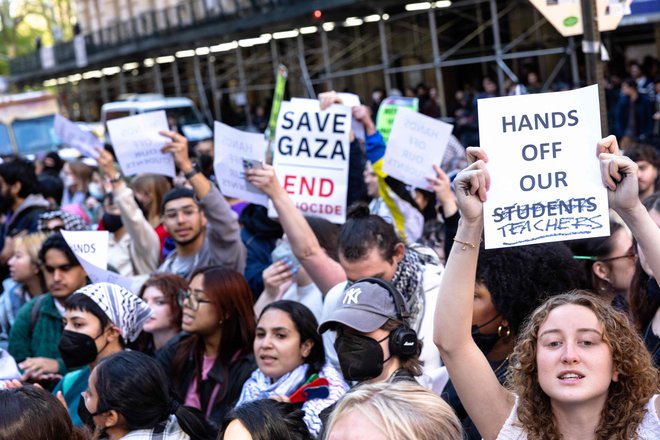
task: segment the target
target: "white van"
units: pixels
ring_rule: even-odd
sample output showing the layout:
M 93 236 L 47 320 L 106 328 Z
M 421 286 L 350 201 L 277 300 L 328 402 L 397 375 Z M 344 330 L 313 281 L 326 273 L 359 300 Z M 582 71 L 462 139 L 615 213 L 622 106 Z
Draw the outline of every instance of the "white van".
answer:
M 171 126 L 175 124 L 179 130 L 188 140 L 193 142 L 213 138 L 212 131 L 204 121 L 191 99 L 179 97 L 166 97 L 156 94 L 137 94 L 128 96 L 119 101 L 104 104 L 101 109 L 101 121 L 108 132 L 106 122 L 110 120 L 154 111 L 165 110 Z

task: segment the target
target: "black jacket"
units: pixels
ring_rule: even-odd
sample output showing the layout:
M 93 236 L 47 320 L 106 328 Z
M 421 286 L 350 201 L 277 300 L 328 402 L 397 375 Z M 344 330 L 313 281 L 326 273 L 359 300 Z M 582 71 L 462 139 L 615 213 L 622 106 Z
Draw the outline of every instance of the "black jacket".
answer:
M 225 416 L 235 405 L 241 393 L 244 382 L 249 378 L 251 374 L 256 368 L 256 364 L 253 354 L 237 358 L 228 368 L 227 384 L 224 384 L 223 373 L 224 366 L 217 360 L 208 374 L 208 379 L 202 381 L 198 386 L 200 394 L 201 412 L 206 415 L 209 404 L 211 404 L 210 420 L 220 425 Z M 193 352 L 189 354 L 183 369 L 184 374 L 175 381 L 173 375 L 172 363 L 176 352 L 181 342 L 192 335 L 185 333 L 181 333 L 173 339 L 157 353 L 157 358 L 163 366 L 171 381 L 176 398 L 183 403 L 197 369 Z M 216 384 L 220 384 L 220 391 L 214 402 L 208 402 Z M 226 391 L 222 388 L 227 387 Z

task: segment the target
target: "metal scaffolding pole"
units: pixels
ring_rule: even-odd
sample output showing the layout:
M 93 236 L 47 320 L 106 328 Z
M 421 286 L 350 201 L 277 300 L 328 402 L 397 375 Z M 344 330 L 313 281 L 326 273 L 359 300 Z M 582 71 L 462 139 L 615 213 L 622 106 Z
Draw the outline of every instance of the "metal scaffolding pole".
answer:
M 297 45 L 299 65 L 300 65 L 302 79 L 309 98 L 316 99 L 316 94 L 313 87 L 305 59 L 305 53 L 303 40 L 300 34 L 296 37 L 297 39 Z
M 99 81 L 99 86 L 101 90 L 101 98 L 103 103 L 109 102 L 110 100 L 108 94 L 106 77 L 102 75 Z
M 181 96 L 182 91 L 181 90 L 180 75 L 179 77 L 178 64 L 176 60 L 171 63 L 171 66 L 175 91 L 175 95 L 177 96 Z
M 441 63 L 441 58 L 437 36 L 437 30 L 435 12 L 433 9 L 429 9 L 428 13 L 429 27 L 433 56 L 433 60 L 437 91 L 441 114 L 442 117 L 447 117 L 446 98 Z
M 246 79 L 243 59 L 241 50 L 240 46 L 235 49 L 236 55 L 238 72 L 239 76 L 239 88 L 242 94 L 247 94 L 246 85 Z M 251 111 L 250 113 L 249 105 L 247 102 L 247 95 L 246 97 L 246 103 L 243 107 L 246 118 L 246 123 L 248 127 L 252 126 Z
M 571 75 L 574 88 L 578 86 L 580 82 L 578 62 L 576 49 L 575 38 L 571 36 L 569 39 L 569 44 L 568 49 L 570 54 L 571 68 Z
M 384 78 L 385 94 L 388 95 L 392 87 L 391 84 L 391 79 L 388 70 L 390 66 L 387 42 L 386 35 L 385 22 L 381 19 L 378 23 L 378 27 L 381 50 L 381 55 L 383 72 Z M 382 9 L 379 13 L 382 17 Z
M 492 28 L 494 45 L 496 61 L 498 65 L 497 72 L 498 83 L 500 94 L 505 94 L 504 77 L 504 73 L 500 65 L 503 63 L 502 52 L 502 48 L 500 38 L 499 20 L 496 0 L 490 0 L 490 7 L 492 24 Z
M 124 70 L 122 69 L 118 74 L 119 87 L 119 91 L 121 95 L 125 94 L 127 93 L 126 84 L 126 80 L 124 76 Z
M 277 47 L 277 42 L 275 39 L 271 39 L 270 42 L 271 59 L 273 71 L 273 78 L 277 78 L 279 62 L 279 55 Z
M 198 55 L 193 56 L 193 68 L 194 72 L 195 84 L 201 105 L 202 111 L 208 123 L 211 124 L 213 120 L 210 110 L 207 98 L 201 73 L 201 67 Z
M 324 71 L 325 75 L 330 75 L 332 72 L 330 57 L 329 52 L 329 46 L 328 41 L 327 34 L 324 28 L 320 25 L 320 30 L 322 51 L 323 59 Z M 327 90 L 333 90 L 333 82 L 331 78 L 329 78 L 325 81 Z
M 156 63 L 155 63 L 152 68 L 154 87 L 154 88 L 158 94 L 164 95 L 164 90 L 162 81 L 162 77 L 160 68 L 160 64 Z
M 207 64 L 208 70 L 209 82 L 211 87 L 213 102 L 213 115 L 216 120 L 221 120 L 220 97 L 218 93 L 217 85 L 217 81 L 215 67 L 215 56 L 210 56 Z

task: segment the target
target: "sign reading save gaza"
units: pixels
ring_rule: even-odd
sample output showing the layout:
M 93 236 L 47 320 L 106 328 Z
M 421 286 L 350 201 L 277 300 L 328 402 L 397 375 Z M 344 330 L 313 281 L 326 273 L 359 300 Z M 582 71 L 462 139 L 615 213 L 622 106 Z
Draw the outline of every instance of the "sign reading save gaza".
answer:
M 607 191 L 601 182 L 599 161 L 596 155 L 596 146 L 601 134 L 597 85 L 573 91 L 486 99 L 478 101 L 481 145 L 489 157 L 487 166 L 491 177 L 491 184 L 484 210 L 486 248 L 494 248 L 609 235 Z
M 305 215 L 322 217 L 334 223 L 344 223 L 346 214 L 346 201 L 348 181 L 349 133 L 351 125 L 351 108 L 335 104 L 323 112 L 303 103 L 283 102 L 278 119 L 276 136 L 274 144 L 274 158 L 273 163 L 280 183 L 293 200 L 298 209 Z M 277 216 L 271 204 L 268 215 Z

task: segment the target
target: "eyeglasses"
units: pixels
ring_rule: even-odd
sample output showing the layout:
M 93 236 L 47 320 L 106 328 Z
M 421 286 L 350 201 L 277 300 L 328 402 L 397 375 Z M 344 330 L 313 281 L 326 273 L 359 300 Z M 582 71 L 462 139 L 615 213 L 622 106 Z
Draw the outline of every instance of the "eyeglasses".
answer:
M 163 213 L 163 217 L 167 220 L 172 221 L 178 218 L 181 212 L 185 218 L 189 218 L 193 216 L 199 212 L 199 208 L 192 206 L 187 206 L 179 209 L 173 209 L 167 210 Z
M 634 252 L 630 251 L 629 252 L 623 255 L 619 256 L 598 259 L 597 261 L 605 262 L 619 260 L 617 259 L 630 258 L 635 259 L 638 257 L 637 256 Z
M 182 307 L 184 306 L 184 301 L 188 300 L 188 306 L 191 310 L 198 311 L 200 303 L 212 303 L 212 301 L 206 300 L 198 297 L 205 292 L 198 290 L 194 291 L 194 290 L 190 288 L 188 289 L 179 291 L 178 300 L 179 305 Z
M 629 252 L 623 255 L 612 257 L 605 258 L 601 258 L 593 256 L 573 256 L 573 259 L 578 260 L 587 260 L 597 262 L 605 262 L 614 261 L 619 259 L 628 258 L 636 259 L 637 255 L 631 249 Z

